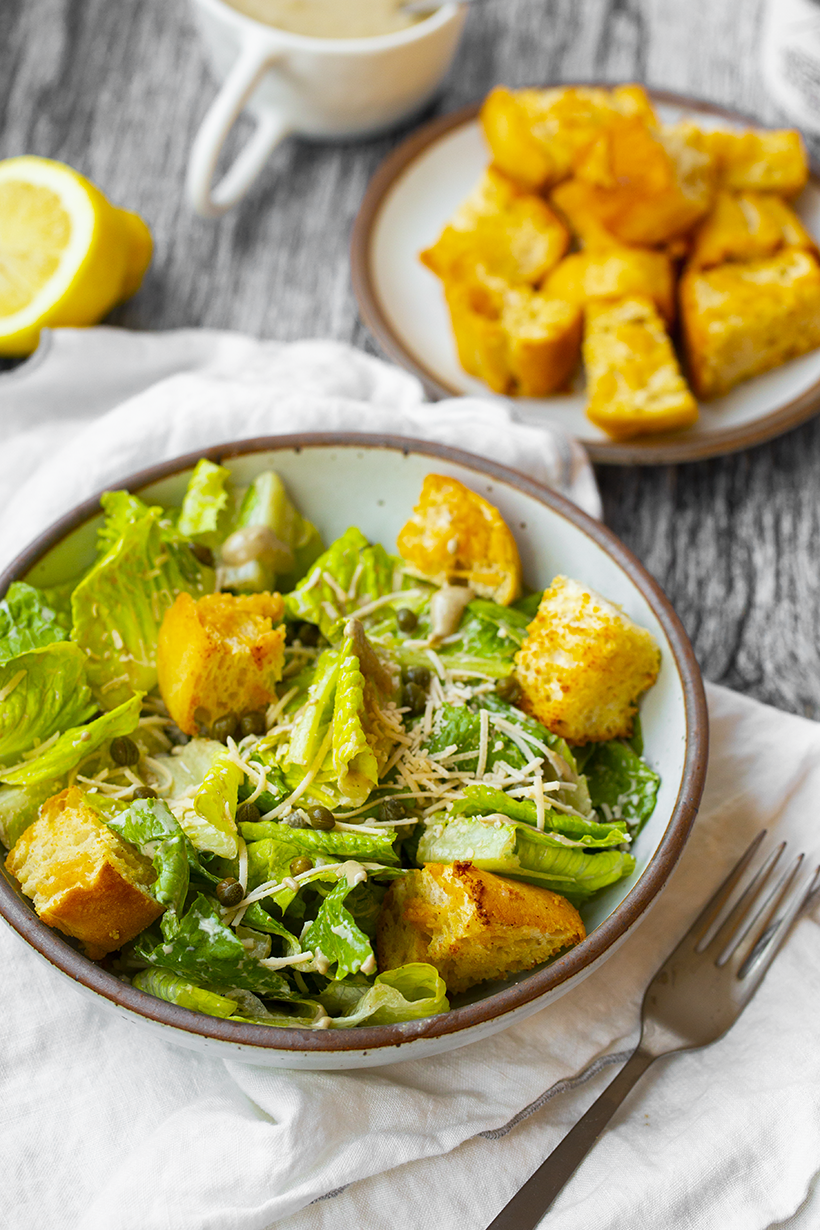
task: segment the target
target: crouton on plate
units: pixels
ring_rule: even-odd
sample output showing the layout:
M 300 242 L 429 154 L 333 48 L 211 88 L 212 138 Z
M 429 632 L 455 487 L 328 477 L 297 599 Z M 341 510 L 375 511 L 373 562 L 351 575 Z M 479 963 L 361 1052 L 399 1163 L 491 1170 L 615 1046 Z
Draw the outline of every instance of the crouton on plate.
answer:
M 46 924 L 82 941 L 88 956 L 97 960 L 138 935 L 163 912 L 148 890 L 156 875 L 150 861 L 106 826 L 99 816 L 85 803 L 82 791 L 72 786 L 44 802 L 38 819 L 23 832 L 7 857 L 5 867 L 17 878 L 24 893 L 33 900 L 37 913 Z
M 380 973 L 410 962 L 426 962 L 436 967 L 447 985 L 448 992 L 455 994 L 481 982 L 532 968 L 585 939 L 585 927 L 575 907 L 550 890 L 501 878 L 464 861 L 450 864 L 431 863 L 394 881 L 384 901 L 378 925 L 377 952 Z
M 622 610 L 579 582 L 559 575 L 544 593 L 536 615 L 515 658 L 516 676 L 523 690 L 522 708 L 572 745 L 631 737 L 639 696 L 656 681 L 660 665 L 660 651 L 650 632 L 634 623 Z
M 808 162 L 802 138 L 797 130 L 748 130 L 744 132 L 717 130 L 705 134 L 707 143 L 715 159 L 719 185 L 736 191 L 772 191 L 787 197 L 795 196 L 805 187 L 808 177 Z
M 604 251 L 592 250 L 572 254 L 563 259 L 546 278 L 542 286 L 545 295 L 583 306 L 595 300 L 639 296 L 652 300 L 667 321 L 672 322 L 675 314 L 675 290 L 672 264 L 666 253 L 649 249 L 621 247 Z
M 613 303 L 599 302 L 587 306 L 583 350 L 588 386 L 587 416 L 615 439 L 626 440 L 637 436 L 687 428 L 697 422 L 698 406 L 681 373 L 670 338 L 665 331 L 663 322 L 650 300 L 634 297 Z
M 745 263 L 727 263 L 706 271 L 688 270 L 681 279 L 680 310 L 690 381 L 697 394 L 704 399 L 723 395 L 739 382 L 767 371 L 820 345 L 820 266 L 813 254 L 802 250 L 786 249 L 771 258 Z
M 710 268 L 730 261 L 745 262 L 766 258 L 787 247 L 798 248 L 816 252 L 817 245 L 788 204 L 776 194 L 751 192 L 737 193 L 721 190 L 717 195 L 712 211 L 697 228 L 688 262 L 688 268 Z
M 210 729 L 216 719 L 231 712 L 237 715 L 262 709 L 276 697 L 275 684 L 281 676 L 284 658 L 285 626 L 271 627 L 283 616 L 284 604 L 280 595 L 265 593 L 237 596 L 222 592 L 206 595 L 195 601 L 188 593 L 181 593 L 166 612 L 158 636 L 157 664 L 160 692 L 170 714 L 182 731 L 195 736 L 201 728 Z

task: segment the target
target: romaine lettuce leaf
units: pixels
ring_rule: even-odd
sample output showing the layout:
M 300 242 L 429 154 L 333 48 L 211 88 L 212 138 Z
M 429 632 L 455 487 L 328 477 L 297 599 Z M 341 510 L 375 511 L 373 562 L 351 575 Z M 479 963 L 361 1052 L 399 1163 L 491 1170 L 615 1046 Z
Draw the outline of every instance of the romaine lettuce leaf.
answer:
M 324 549 L 320 534 L 314 525 L 302 517 L 289 498 L 282 480 L 274 471 L 264 471 L 256 477 L 244 497 L 231 531 L 259 525 L 268 527 L 283 546 L 289 557 L 287 563 L 281 563 L 275 568 L 256 559 L 242 566 L 220 568 L 221 587 L 239 591 L 256 591 L 276 589 L 281 593 L 286 593 L 294 588 Z
M 197 894 L 180 921 L 173 935 L 157 938 L 153 929 L 144 931 L 133 943 L 129 950 L 130 955 L 150 965 L 170 969 L 184 977 L 191 975 L 195 982 L 211 986 L 236 986 L 266 997 L 288 1000 L 301 998 L 299 994 L 278 971 L 266 968 L 252 949 L 246 948 L 239 934 L 222 921 L 221 912 L 215 900 L 202 894 Z
M 401 560 L 389 555 L 380 544 L 370 545 L 362 532 L 352 526 L 322 554 L 292 592 L 285 596 L 287 618 L 317 624 L 324 635 L 331 641 L 338 639 L 345 620 L 351 614 L 355 615 L 357 605 L 385 596 L 401 588 L 404 581 Z M 354 594 L 350 596 L 351 584 L 358 573 Z
M 510 608 L 526 616 L 528 622 L 532 621 L 537 613 L 544 591 L 540 590 L 532 593 L 515 601 Z
M 0 781 L 15 785 L 30 786 L 65 774 L 96 751 L 105 743 L 118 736 L 131 734 L 138 725 L 143 694 L 137 694 L 117 708 L 84 725 L 71 728 L 63 732 L 58 739 L 40 754 L 24 763 L 9 769 L 0 769 Z
M 72 593 L 73 638 L 88 655 L 88 678 L 100 707 L 113 709 L 137 691 L 148 692 L 157 685 L 156 652 L 158 631 L 165 611 L 181 592 L 190 592 L 195 598 L 214 589 L 214 571 L 201 565 L 189 547 L 163 519 L 161 508 L 138 509 L 141 502 L 127 493 L 115 492 L 104 495 L 101 502 L 108 516 L 100 536 L 106 544 L 118 535 L 104 553 Z
M 0 666 L 0 760 L 9 761 L 50 738 L 53 734 L 86 721 L 97 709 L 86 681 L 86 657 L 77 646 L 67 640 L 55 642 L 19 655 Z
M 339 980 L 350 974 L 358 973 L 362 966 L 368 964 L 375 971 L 375 956 L 368 936 L 359 928 L 350 912 L 343 905 L 352 887 L 346 878 L 341 878 L 323 901 L 316 916 L 301 937 L 303 951 L 313 951 L 314 961 L 307 967 Z M 334 965 L 335 972 L 330 973 Z
M 453 803 L 450 814 L 470 816 L 481 815 L 503 815 L 536 828 L 537 822 L 537 807 L 533 800 L 514 798 L 502 791 L 477 783 L 466 786 L 462 797 Z M 557 811 L 546 806 L 545 828 L 574 839 L 589 839 L 582 844 L 601 846 L 618 845 L 630 841 L 625 822 L 599 823 L 593 820 Z
M 235 817 L 239 784 L 243 777 L 242 770 L 223 752 L 213 760 L 192 800 L 192 809 L 186 809 L 180 815 L 180 824 L 193 845 L 198 850 L 210 852 L 229 859 L 236 858 L 239 847 Z
M 30 786 L 14 786 L 0 785 L 0 841 L 9 851 L 28 826 L 36 820 L 42 803 L 62 789 L 63 779 L 58 777 L 40 782 Z
M 224 754 L 225 746 L 216 740 L 195 737 L 169 755 L 160 755 L 155 758 L 172 774 L 173 784 L 167 797 L 174 801 L 186 796 L 191 797 L 194 788 L 198 789 L 217 757 Z
M 202 458 L 197 464 L 188 484 L 177 525 L 180 535 L 214 549 L 225 536 L 229 496 L 226 488 L 230 480 L 230 472 L 224 467 Z
M 158 903 L 175 915 L 181 914 L 189 885 L 189 864 L 188 841 L 176 819 L 161 799 L 136 800 L 124 805 L 113 806 L 117 801 L 88 794 L 84 800 L 100 814 L 111 829 L 151 860 L 157 877 L 148 890 Z M 168 930 L 165 918 L 162 923 L 164 932 Z
M 351 858 L 359 861 L 378 862 L 388 865 L 398 865 L 399 860 L 393 846 L 395 830 L 387 827 L 378 834 L 332 830 L 328 831 L 292 828 L 287 824 L 274 821 L 261 821 L 253 823 L 241 823 L 239 827 L 241 834 L 248 844 L 249 857 L 255 845 L 265 840 L 275 840 L 293 849 L 295 854 L 306 854 L 312 856 L 317 853 L 324 853 L 334 861 L 343 861 Z
M 370 1025 L 384 1025 L 436 1015 L 449 1009 L 445 983 L 434 966 L 424 963 L 410 963 L 378 975 L 371 987 L 333 982 L 319 998 L 332 1018 L 332 1028 L 347 1028 L 366 1023 Z M 344 1015 L 334 1015 L 342 1010 Z
M 601 816 L 625 820 L 634 831 L 640 831 L 654 810 L 661 779 L 628 743 L 616 740 L 593 745 L 585 763 L 585 771 L 592 803 Z
M 169 969 L 149 968 L 138 973 L 132 979 L 132 984 L 138 989 L 166 1001 L 191 1010 L 222 1018 L 230 1017 L 237 1010 L 238 1002 L 199 986 Z
M 49 604 L 43 591 L 23 582 L 13 582 L 0 604 L 0 666 L 21 654 L 58 642 L 67 640 L 69 633 L 57 611 Z

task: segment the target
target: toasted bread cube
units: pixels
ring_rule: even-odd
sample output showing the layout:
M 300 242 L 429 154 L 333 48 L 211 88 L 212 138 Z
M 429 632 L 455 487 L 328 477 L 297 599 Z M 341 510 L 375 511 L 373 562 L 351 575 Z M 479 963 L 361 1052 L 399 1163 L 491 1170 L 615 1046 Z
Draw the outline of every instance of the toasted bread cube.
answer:
M 384 901 L 378 924 L 377 941 L 378 966 L 381 972 L 412 962 L 426 962 L 436 967 L 453 995 L 488 979 L 500 979 L 546 961 L 585 938 L 585 927 L 576 909 L 562 897 L 546 889 L 501 878 L 466 861 L 451 864 L 431 863 L 394 881 Z
M 522 707 L 548 729 L 574 744 L 631 737 L 639 696 L 656 681 L 660 664 L 660 652 L 651 634 L 633 622 L 622 610 L 594 591 L 572 579 L 558 575 L 544 594 L 536 615 L 515 658 L 516 675 L 524 693 Z
M 680 311 L 690 378 L 694 391 L 702 398 L 720 397 L 740 382 L 767 371 L 820 346 L 820 266 L 812 253 L 788 248 L 770 258 L 748 263 L 728 263 L 706 271 L 688 270 L 680 282 Z
M 512 290 L 506 295 L 501 320 L 507 342 L 507 356 L 515 394 L 527 397 L 542 397 L 564 387 L 579 363 L 582 331 L 582 312 L 578 306 L 554 297 L 535 293 L 527 289 Z
M 719 186 L 736 191 L 771 191 L 786 197 L 793 197 L 802 190 L 808 180 L 808 162 L 801 134 L 795 130 L 767 130 L 723 131 L 717 130 L 703 134 L 716 160 Z
M 569 233 L 562 222 L 541 198 L 521 192 L 491 168 L 448 224 L 435 244 L 420 253 L 421 262 L 444 280 L 464 280 L 472 268 L 479 265 L 492 275 L 502 278 L 512 285 L 520 283 L 536 284 L 560 259 L 569 245 Z
M 183 731 L 194 736 L 201 726 L 209 730 L 216 719 L 230 712 L 239 715 L 264 708 L 276 698 L 275 684 L 281 677 L 284 659 L 285 625 L 274 629 L 271 624 L 282 619 L 284 604 L 280 594 L 263 593 L 235 596 L 228 593 L 213 593 L 194 600 L 190 594 L 182 593 L 165 613 L 158 637 L 157 664 L 160 692 L 172 718 Z
M 600 133 L 576 168 L 576 176 L 592 188 L 590 199 L 600 222 L 623 243 L 652 246 L 663 244 L 687 232 L 710 208 L 714 190 L 713 158 L 700 131 L 690 124 L 651 129 L 638 117 L 616 117 Z
M 445 295 L 450 314 L 459 361 L 465 372 L 484 381 L 493 391 L 504 394 L 508 392 L 511 381 L 511 374 L 508 361 L 506 336 L 500 320 L 500 305 L 496 305 L 483 287 L 476 283 L 455 282 L 445 285 Z
M 566 256 L 547 277 L 542 286 L 543 294 L 582 306 L 598 300 L 617 299 L 638 296 L 652 300 L 668 322 L 673 320 L 675 311 L 675 287 L 673 265 L 666 253 L 647 249 L 621 247 L 604 251 L 586 251 Z
M 636 116 L 648 123 L 655 123 L 654 112 L 645 91 L 636 84 L 611 90 L 597 87 L 559 87 L 542 90 L 526 89 L 512 92 L 503 87 L 495 88 L 486 99 L 481 112 L 481 119 L 495 165 L 512 179 L 529 189 L 548 187 L 560 182 L 572 173 L 575 163 L 613 116 Z
M 603 224 L 598 217 L 595 206 L 596 198 L 594 188 L 580 179 L 570 178 L 555 187 L 550 196 L 551 202 L 566 221 L 571 232 L 583 249 L 589 251 L 622 250 L 624 246 Z
M 156 875 L 149 860 L 112 831 L 84 801 L 82 790 L 72 786 L 44 802 L 38 819 L 20 836 L 6 859 L 6 868 L 17 878 L 24 893 L 32 899 L 38 915 L 46 924 L 82 941 L 88 956 L 96 960 L 134 938 L 163 912 L 148 890 Z
M 684 429 L 693 425 L 698 419 L 698 406 L 680 371 L 674 351 L 661 319 L 650 302 L 636 297 L 613 303 L 596 303 L 587 308 L 583 352 L 588 388 L 587 417 L 616 440 L 626 440 L 637 436 Z
M 802 248 L 816 253 L 816 244 L 789 205 L 774 193 L 733 193 L 722 189 L 717 195 L 713 209 L 697 228 L 689 260 L 689 267 L 700 269 L 710 268 L 731 261 L 746 262 L 766 258 L 785 247 Z

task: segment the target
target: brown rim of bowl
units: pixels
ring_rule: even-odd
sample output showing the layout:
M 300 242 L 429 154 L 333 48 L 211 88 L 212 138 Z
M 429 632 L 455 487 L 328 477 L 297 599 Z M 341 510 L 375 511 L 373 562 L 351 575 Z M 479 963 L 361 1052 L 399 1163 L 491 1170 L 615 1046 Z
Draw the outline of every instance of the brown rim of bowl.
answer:
M 117 1005 L 150 1020 L 198 1036 L 268 1050 L 315 1052 L 368 1051 L 448 1034 L 498 1018 L 544 995 L 598 960 L 635 925 L 665 883 L 681 853 L 693 823 L 704 786 L 708 747 L 708 717 L 701 675 L 689 640 L 667 597 L 633 554 L 608 530 L 562 496 L 507 467 L 447 446 L 394 436 L 351 433 L 326 433 L 265 437 L 210 447 L 140 471 L 116 485 L 136 491 L 195 465 L 202 456 L 216 462 L 265 451 L 299 451 L 313 447 L 378 448 L 449 461 L 518 489 L 571 522 L 614 559 L 648 601 L 669 640 L 683 688 L 686 724 L 686 749 L 681 787 L 661 842 L 640 879 L 608 918 L 577 947 L 522 981 L 475 1003 L 432 1017 L 393 1025 L 322 1031 L 239 1024 L 193 1012 L 142 992 L 116 978 L 74 949 L 59 933 L 42 923 L 29 903 L 16 891 L 6 870 L 0 878 L 0 915 L 38 952 L 72 979 Z M 42 533 L 0 576 L 0 596 L 11 582 L 25 575 L 53 546 L 100 512 L 99 494 L 86 501 Z
M 388 355 L 420 379 L 428 395 L 435 399 L 465 396 L 464 391 L 444 383 L 405 344 L 392 325 L 378 295 L 372 274 L 370 255 L 371 235 L 386 197 L 402 174 L 424 151 L 448 133 L 472 120 L 479 113 L 480 101 L 433 120 L 415 131 L 383 161 L 368 185 L 352 230 L 350 257 L 352 283 L 363 321 Z M 820 410 L 820 379 L 803 393 L 760 418 L 740 426 L 718 430 L 701 437 L 683 433 L 645 437 L 641 440 L 624 443 L 580 438 L 594 463 L 629 465 L 659 465 L 702 460 L 759 445 L 802 424 Z M 652 101 L 724 118 L 737 123 L 763 128 L 768 127 L 751 116 L 702 99 L 646 87 Z M 586 82 L 554 82 L 549 85 L 612 87 L 612 82 L 590 81 Z M 811 177 L 820 190 L 820 168 L 812 161 L 810 167 Z M 487 397 L 497 397 L 487 389 Z

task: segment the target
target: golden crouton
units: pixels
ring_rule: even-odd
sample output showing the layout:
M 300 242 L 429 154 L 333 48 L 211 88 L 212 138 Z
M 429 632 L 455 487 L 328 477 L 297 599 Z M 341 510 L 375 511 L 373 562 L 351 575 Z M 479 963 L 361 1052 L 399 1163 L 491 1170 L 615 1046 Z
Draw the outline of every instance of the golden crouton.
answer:
M 820 346 L 820 267 L 812 253 L 786 248 L 780 253 L 767 259 L 746 263 L 728 263 L 706 271 L 690 270 L 683 275 L 680 288 L 680 310 L 691 384 L 701 398 L 719 397 L 740 382 L 767 371 Z
M 33 900 L 38 915 L 48 925 L 82 941 L 89 957 L 97 960 L 136 936 L 163 912 L 147 889 L 156 877 L 149 860 L 111 831 L 85 802 L 82 791 L 73 786 L 44 802 L 38 819 L 21 835 L 6 859 L 6 868 L 17 878 L 24 893 Z
M 800 133 L 795 130 L 749 130 L 741 132 L 714 131 L 703 134 L 715 158 L 719 185 L 737 191 L 771 191 L 787 197 L 796 196 L 805 186 L 808 176 L 808 161 Z
M 526 188 L 536 189 L 557 184 L 572 173 L 575 163 L 613 116 L 636 116 L 647 122 L 654 123 L 654 113 L 645 91 L 640 86 L 632 85 L 615 89 L 559 87 L 542 90 L 526 89 L 512 92 L 501 86 L 491 91 L 482 107 L 481 120 L 495 166 Z
M 690 124 L 650 129 L 639 117 L 614 117 L 600 133 L 576 168 L 575 175 L 591 187 L 590 202 L 602 225 L 624 243 L 652 246 L 662 244 L 688 231 L 709 209 L 714 191 L 713 160 L 700 131 Z
M 378 924 L 377 953 L 380 973 L 413 961 L 435 965 L 451 993 L 457 993 L 485 980 L 500 979 L 546 961 L 585 938 L 585 927 L 576 909 L 562 897 L 546 889 L 504 879 L 464 861 L 451 864 L 431 863 L 394 881 L 384 901 Z
M 424 480 L 418 504 L 396 539 L 399 553 L 415 571 L 439 585 L 452 582 L 464 581 L 481 596 L 503 605 L 511 604 L 520 594 L 521 564 L 515 539 L 496 508 L 455 479 L 430 473 Z
M 536 397 L 544 396 L 564 386 L 579 362 L 582 321 L 580 307 L 535 292 L 527 286 L 510 288 L 478 266 L 469 280 L 445 283 L 445 292 L 460 362 L 465 371 L 483 380 L 496 392 Z
M 551 202 L 566 221 L 573 235 L 584 250 L 593 251 L 602 251 L 614 248 L 622 251 L 625 245 L 601 223 L 595 208 L 595 188 L 579 179 L 572 178 L 564 181 L 553 190 L 550 197 Z
M 731 261 L 751 261 L 766 258 L 785 247 L 802 248 L 816 253 L 816 244 L 792 209 L 778 196 L 772 193 L 734 193 L 722 189 L 717 195 L 712 211 L 697 228 L 689 260 L 690 268 L 709 268 Z
M 630 737 L 639 696 L 657 680 L 661 654 L 651 634 L 633 622 L 619 608 L 575 580 L 558 575 L 544 594 L 536 615 L 515 658 L 517 678 L 524 692 L 522 707 L 554 733 L 575 744 Z
M 273 629 L 271 624 L 282 619 L 284 604 L 280 594 L 262 593 L 238 596 L 225 593 L 208 594 L 195 601 L 189 594 L 182 593 L 165 613 L 158 637 L 157 664 L 160 692 L 172 718 L 183 731 L 194 736 L 201 728 L 210 729 L 216 719 L 229 713 L 240 715 L 266 707 L 275 697 L 275 684 L 281 676 L 284 657 L 285 626 Z
M 511 284 L 538 282 L 561 258 L 569 245 L 569 234 L 563 223 L 540 197 L 523 193 L 498 172 L 491 168 L 452 218 L 435 244 L 420 253 L 421 262 L 444 280 L 463 280 L 476 265 Z
M 615 439 L 624 440 L 637 436 L 687 428 L 698 420 L 698 406 L 681 374 L 671 342 L 664 329 L 663 322 L 648 300 L 635 297 L 615 303 L 596 303 L 587 308 L 583 352 L 588 388 L 587 414 L 590 420 Z
M 675 289 L 673 265 L 666 253 L 647 249 L 619 247 L 603 251 L 586 251 L 566 256 L 547 277 L 541 288 L 545 295 L 583 306 L 596 300 L 617 299 L 638 296 L 652 300 L 669 323 L 675 318 Z

